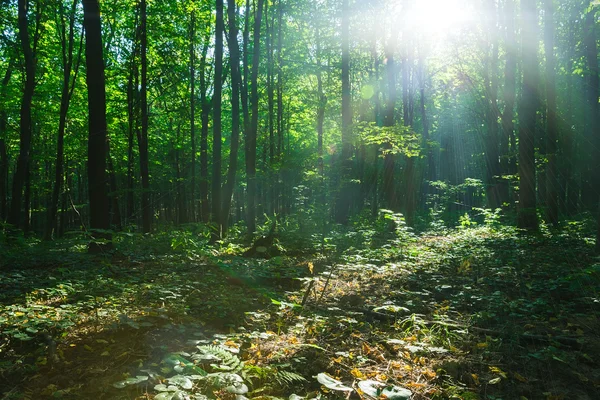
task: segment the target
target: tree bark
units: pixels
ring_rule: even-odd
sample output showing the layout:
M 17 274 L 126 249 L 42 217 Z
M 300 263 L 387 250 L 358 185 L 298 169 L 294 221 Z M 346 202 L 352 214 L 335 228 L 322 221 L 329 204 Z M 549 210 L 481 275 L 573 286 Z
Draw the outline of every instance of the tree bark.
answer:
M 190 55 L 190 135 L 192 156 L 191 159 L 191 199 L 192 203 L 191 212 L 191 218 L 192 222 L 196 222 L 196 214 L 197 216 L 196 207 L 196 145 L 195 122 L 195 72 L 196 74 L 195 65 L 195 11 L 192 10 L 190 17 L 190 47 L 189 51 Z
M 107 186 L 108 182 L 106 170 L 107 146 L 106 96 L 100 10 L 98 0 L 83 0 L 85 37 L 86 37 L 86 64 L 87 68 L 86 81 L 88 89 L 88 105 L 89 125 L 88 148 L 88 182 L 90 213 L 90 229 L 95 230 L 100 230 L 103 232 L 91 232 L 98 238 L 110 240 L 110 235 L 106 232 L 110 227 L 108 190 Z M 88 248 L 91 253 L 98 252 L 108 247 L 92 242 Z
M 7 112 L 3 107 L 0 111 L 0 222 L 5 222 L 8 212 L 7 196 L 8 194 L 8 171 L 9 163 L 6 143 L 7 127 Z M 4 99 L 6 96 L 6 91 L 12 75 L 13 67 L 13 60 L 11 59 L 2 81 L 2 85 L 0 88 L 0 94 Z
M 584 155 L 586 164 L 583 169 L 582 178 L 582 188 L 581 199 L 585 210 L 596 211 L 598 203 L 598 191 L 600 187 L 600 175 L 598 172 L 600 169 L 600 149 L 597 148 L 600 144 L 600 134 L 597 132 L 600 127 L 600 109 L 598 103 L 600 92 L 600 81 L 596 32 L 596 10 L 594 5 L 585 17 L 584 35 L 585 56 L 587 60 L 588 70 L 586 91 L 588 98 L 586 103 L 588 108 L 587 113 L 587 122 L 585 132 L 585 137 L 589 145 L 585 147 Z
M 28 0 L 18 0 L 18 21 L 19 37 L 25 62 L 25 84 L 20 111 L 20 149 L 16 169 L 13 180 L 11 204 L 10 212 L 8 216 L 7 222 L 17 227 L 23 226 L 23 215 L 22 211 L 23 203 L 23 191 L 27 177 L 27 171 L 30 158 L 32 131 L 31 106 L 35 85 L 35 63 L 33 49 L 32 51 L 28 30 L 28 22 L 27 13 L 29 4 Z
M 223 0 L 216 0 L 216 19 L 215 42 L 215 67 L 214 84 L 213 107 L 213 149 L 212 158 L 213 162 L 212 183 L 212 220 L 218 229 L 217 236 L 221 238 L 221 215 L 222 211 L 221 194 L 222 145 L 222 103 L 223 55 L 223 37 L 224 31 L 223 8 Z
M 66 127 L 66 121 L 71 99 L 76 82 L 82 50 L 81 41 L 77 60 L 76 59 L 75 69 L 73 63 L 75 38 L 74 34 L 75 28 L 75 17 L 78 0 L 73 0 L 68 18 L 69 18 L 68 33 L 64 14 L 63 3 L 60 2 L 60 17 L 61 24 L 60 31 L 62 46 L 63 80 L 62 85 L 61 102 L 59 116 L 59 125 L 57 143 L 57 152 L 55 170 L 55 181 L 51 201 L 48 208 L 47 223 L 45 234 L 45 239 L 50 240 L 57 227 L 57 221 L 56 216 L 59 203 L 59 199 L 63 184 L 64 168 L 64 138 Z M 74 75 L 71 83 L 71 74 L 74 69 Z M 83 31 L 80 39 L 83 39 Z
M 150 198 L 148 140 L 148 133 L 149 121 L 147 95 L 147 5 L 146 0 L 140 0 L 141 36 L 140 40 L 141 50 L 141 86 L 140 90 L 141 122 L 141 133 L 138 139 L 141 178 L 142 184 L 142 199 L 141 203 L 142 211 L 142 229 L 143 233 L 148 233 L 151 231 L 152 213 Z
M 545 24 L 545 43 L 546 65 L 546 87 L 547 109 L 546 132 L 546 151 L 548 162 L 546 169 L 546 221 L 554 226 L 558 226 L 558 192 L 559 186 L 557 160 L 557 144 L 559 129 L 559 122 L 557 113 L 556 84 L 556 58 L 554 49 L 555 39 L 554 10 L 554 0 L 545 0 L 544 6 Z
M 538 60 L 537 17 L 535 0 L 522 0 L 522 48 L 523 82 L 522 96 L 519 114 L 520 118 L 519 127 L 519 192 L 518 227 L 527 230 L 537 230 L 538 224 L 536 209 L 536 180 L 535 157 L 535 137 L 536 111 L 539 105 L 538 80 Z
M 205 37 L 201 60 L 200 82 L 201 122 L 200 161 L 200 183 L 199 187 L 200 197 L 200 216 L 203 223 L 208 223 L 210 219 L 210 211 L 208 181 L 208 143 L 209 119 L 212 106 L 212 101 L 207 98 L 207 86 L 206 69 L 205 67 L 210 40 L 210 35 L 207 33 Z
M 260 54 L 260 31 L 263 7 L 264 0 L 258 0 L 257 10 L 255 16 L 253 38 L 254 43 L 251 84 L 251 96 L 252 111 L 250 128 L 246 137 L 245 145 L 246 161 L 247 187 L 247 200 L 248 204 L 247 213 L 247 227 L 249 235 L 253 235 L 256 230 L 256 155 L 257 142 L 259 101 L 258 90 L 258 77 Z
M 395 110 L 397 98 L 396 73 L 396 65 L 394 57 L 394 53 L 395 49 L 393 45 L 396 39 L 395 35 L 392 35 L 386 48 L 386 55 L 387 61 L 386 66 L 388 93 L 386 109 L 384 120 L 384 127 L 393 127 L 395 124 Z M 383 145 L 386 152 L 384 156 L 383 177 L 383 183 L 382 187 L 383 197 L 386 207 L 397 212 L 397 203 L 394 174 L 395 170 L 395 155 L 388 152 L 393 148 L 389 142 Z
M 351 104 L 350 67 L 350 13 L 348 0 L 342 0 L 341 44 L 342 55 L 341 66 L 342 96 L 342 140 L 341 163 L 341 179 L 336 206 L 335 218 L 337 223 L 347 223 L 352 203 L 352 183 L 350 182 L 352 165 L 352 133 L 351 131 L 353 118 Z
M 511 174 L 514 170 L 514 157 L 512 154 L 516 149 L 510 145 L 511 140 L 514 136 L 514 116 L 516 97 L 516 82 L 517 60 L 516 52 L 517 44 L 515 34 L 514 14 L 515 14 L 513 0 L 506 0 L 504 11 L 506 35 L 506 43 L 505 48 L 506 58 L 506 62 L 504 74 L 505 79 L 503 89 L 504 108 L 501 117 L 502 135 L 500 139 L 500 170 L 503 175 Z M 507 180 L 503 178 L 500 182 L 500 199 L 502 203 L 509 201 L 509 185 Z
M 228 0 L 228 21 L 229 29 L 228 44 L 230 55 L 231 87 L 232 91 L 231 99 L 232 113 L 232 127 L 230 157 L 227 179 L 223 189 L 223 206 L 221 220 L 222 225 L 221 230 L 224 236 L 227 232 L 232 199 L 235 185 L 239 147 L 240 125 L 240 90 L 241 84 L 240 55 L 238 39 L 238 29 L 236 23 L 237 17 L 236 4 L 236 0 Z

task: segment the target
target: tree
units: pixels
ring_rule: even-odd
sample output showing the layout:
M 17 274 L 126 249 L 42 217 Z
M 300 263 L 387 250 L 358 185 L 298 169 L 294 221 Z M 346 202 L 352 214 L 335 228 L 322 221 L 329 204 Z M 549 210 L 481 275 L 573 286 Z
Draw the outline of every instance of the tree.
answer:
M 555 226 L 558 226 L 558 190 L 559 186 L 557 162 L 557 147 L 559 120 L 558 121 L 556 98 L 556 60 L 554 46 L 555 41 L 554 14 L 554 0 L 545 0 L 544 6 L 545 24 L 545 33 L 546 75 L 546 89 L 547 109 L 546 132 L 546 151 L 548 162 L 546 169 L 546 218 L 547 222 Z
M 23 203 L 23 189 L 28 179 L 28 169 L 30 160 L 30 156 L 32 135 L 32 119 L 31 115 L 32 111 L 31 107 L 35 86 L 35 66 L 34 53 L 31 46 L 28 28 L 29 24 L 27 15 L 29 6 L 29 0 L 18 0 L 18 18 L 19 38 L 25 62 L 25 85 L 21 104 L 20 115 L 20 150 L 16 169 L 13 180 L 11 204 L 11 207 L 7 222 L 17 227 L 22 226 L 23 222 L 23 215 L 22 211 Z
M 56 216 L 59 203 L 59 197 L 62 190 L 64 173 L 63 169 L 64 163 L 64 140 L 67 116 L 76 81 L 82 54 L 83 31 L 80 36 L 79 49 L 75 57 L 74 50 L 76 38 L 75 37 L 75 25 L 76 9 L 78 0 L 73 0 L 68 15 L 66 15 L 63 2 L 59 2 L 59 32 L 61 44 L 61 58 L 63 71 L 62 88 L 60 108 L 57 145 L 55 171 L 55 180 L 52 198 L 49 205 L 45 239 L 49 240 L 56 229 Z M 66 18 L 68 18 L 68 31 L 67 28 Z
M 223 205 L 222 214 L 220 220 L 222 225 L 221 230 L 224 235 L 227 231 L 234 187 L 236 178 L 239 145 L 240 123 L 240 94 L 241 82 L 240 55 L 238 39 L 237 16 L 235 0 L 228 0 L 228 12 L 229 32 L 228 39 L 230 56 L 229 60 L 230 64 L 231 82 L 231 102 L 232 108 L 231 112 L 232 120 L 231 130 L 232 128 L 231 141 L 230 158 L 228 170 L 227 179 L 223 189 Z
M 522 95 L 519 114 L 520 118 L 519 131 L 519 191 L 518 228 L 537 231 L 538 225 L 536 206 L 536 181 L 535 158 L 535 142 L 536 112 L 539 104 L 538 81 L 538 62 L 537 17 L 535 0 L 522 0 L 522 50 L 523 82 Z
M 141 24 L 140 28 L 141 64 L 141 81 L 140 96 L 141 118 L 141 130 L 138 136 L 138 140 L 141 180 L 142 182 L 142 200 L 141 204 L 142 210 L 142 232 L 147 233 L 151 232 L 152 214 L 150 199 L 149 164 L 148 147 L 148 130 L 149 126 L 148 105 L 148 84 L 147 73 L 148 69 L 147 54 L 147 5 L 146 0 L 140 0 L 140 12 Z
M 351 183 L 350 181 L 352 165 L 352 146 L 351 131 L 353 118 L 351 104 L 350 67 L 350 17 L 349 0 L 342 0 L 341 44 L 342 55 L 341 68 L 342 98 L 342 140 L 341 163 L 341 181 L 336 204 L 336 221 L 340 223 L 346 223 L 348 219 L 351 206 Z
M 213 149 L 212 198 L 212 219 L 218 230 L 216 234 L 220 237 L 222 205 L 221 200 L 221 185 L 222 139 L 221 135 L 222 123 L 222 103 L 223 55 L 223 37 L 224 31 L 223 8 L 223 0 L 216 0 L 216 19 L 215 42 L 215 67 L 214 84 L 213 107 Z
M 251 235 L 256 231 L 256 154 L 259 111 L 258 77 L 260 54 L 260 35 L 263 6 L 264 0 L 258 0 L 257 9 L 254 22 L 253 43 L 253 57 L 251 77 L 251 92 L 250 96 L 251 106 L 251 118 L 249 130 L 246 135 L 245 146 L 246 164 L 247 186 L 247 223 L 248 234 Z
M 88 138 L 88 175 L 90 214 L 90 227 L 96 237 L 110 240 L 110 236 L 107 232 L 110 228 L 108 188 L 108 177 L 106 172 L 107 144 L 106 97 L 104 66 L 100 10 L 98 0 L 83 0 L 85 37 L 86 41 L 85 53 L 86 57 L 86 81 L 88 89 L 88 115 L 89 119 L 88 126 L 89 131 Z M 107 247 L 93 241 L 89 247 L 89 252 L 98 252 Z

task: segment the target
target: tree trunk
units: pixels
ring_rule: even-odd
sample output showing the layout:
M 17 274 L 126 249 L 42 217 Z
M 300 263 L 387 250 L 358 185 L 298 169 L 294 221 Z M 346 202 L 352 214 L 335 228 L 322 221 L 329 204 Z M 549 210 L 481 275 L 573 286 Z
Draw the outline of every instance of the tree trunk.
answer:
M 384 127 L 393 127 L 395 124 L 395 109 L 397 98 L 396 75 L 396 65 L 394 57 L 394 53 L 395 49 L 393 45 L 396 39 L 393 34 L 386 48 L 386 56 L 387 60 L 386 67 L 387 75 L 388 93 L 386 110 L 384 120 Z M 384 156 L 383 177 L 383 183 L 382 187 L 383 197 L 386 207 L 397 212 L 397 201 L 395 189 L 395 181 L 394 177 L 395 167 L 395 155 L 388 152 L 393 148 L 390 143 L 386 143 L 383 148 L 387 152 Z
M 141 178 L 142 184 L 142 200 L 141 204 L 142 210 L 142 229 L 143 233 L 147 233 L 151 232 L 152 212 L 150 201 L 149 169 L 148 140 L 148 129 L 149 123 L 147 95 L 147 7 L 146 0 L 140 0 L 140 6 L 141 28 L 141 87 L 140 91 L 141 121 L 141 133 L 138 139 Z
M 87 68 L 86 81 L 88 89 L 88 105 L 89 125 L 88 148 L 88 173 L 90 224 L 91 230 L 102 230 L 103 232 L 93 232 L 95 237 L 110 240 L 110 236 L 106 231 L 110 228 L 109 209 L 109 202 L 107 186 L 108 181 L 106 172 L 107 144 L 106 99 L 101 23 L 99 4 L 98 0 L 83 0 L 86 47 L 85 51 Z M 90 253 L 99 252 L 108 247 L 92 242 L 89 247 Z
M 341 163 L 341 182 L 339 186 L 338 198 L 336 202 L 336 208 L 335 217 L 337 223 L 347 223 L 352 202 L 352 183 L 350 182 L 352 165 L 352 133 L 351 131 L 353 118 L 351 104 L 350 67 L 350 13 L 348 0 L 342 0 L 341 44 L 342 55 L 341 66 L 342 96 L 342 140 Z
M 558 226 L 558 192 L 559 186 L 557 162 L 557 143 L 559 131 L 556 98 L 556 57 L 554 51 L 555 38 L 554 15 L 554 0 L 545 0 L 544 6 L 545 24 L 545 43 L 546 65 L 546 86 L 547 108 L 546 133 L 546 151 L 548 162 L 546 169 L 546 221 L 554 226 Z
M 585 35 L 584 39 L 585 49 L 585 55 L 588 65 L 587 86 L 586 91 L 588 95 L 587 105 L 588 109 L 587 114 L 586 134 L 585 137 L 589 145 L 585 146 L 585 161 L 587 165 L 584 166 L 582 176 L 582 202 L 586 210 L 596 211 L 598 203 L 598 191 L 600 187 L 600 175 L 598 172 L 600 169 L 600 149 L 597 148 L 600 144 L 600 134 L 597 132 L 600 127 L 600 109 L 598 103 L 600 92 L 600 72 L 598 60 L 598 55 L 596 39 L 596 10 L 594 5 L 585 18 Z
M 192 203 L 191 212 L 191 218 L 192 222 L 196 222 L 196 161 L 195 113 L 195 12 L 192 10 L 190 17 L 190 99 L 190 135 L 192 156 L 191 159 L 191 199 Z
M 535 158 L 535 137 L 536 111 L 539 104 L 538 81 L 538 60 L 537 17 L 535 0 L 522 0 L 522 48 L 523 82 L 522 96 L 519 114 L 520 118 L 519 129 L 519 191 L 518 228 L 537 231 L 538 223 L 536 211 L 536 181 Z
M 22 208 L 23 204 L 23 189 L 26 183 L 28 166 L 30 157 L 32 132 L 31 105 L 35 86 L 35 64 L 34 55 L 30 43 L 27 14 L 29 0 L 18 0 L 18 19 L 19 37 L 25 62 L 25 84 L 20 111 L 20 149 L 13 181 L 11 204 L 10 213 L 8 216 L 7 222 L 17 227 L 22 226 L 23 220 Z
M 246 161 L 247 187 L 247 199 L 248 203 L 247 214 L 247 227 L 249 235 L 253 235 L 256 230 L 256 155 L 257 142 L 259 101 L 258 92 L 258 75 L 260 55 L 260 31 L 263 7 L 264 0 L 258 0 L 257 11 L 255 16 L 255 20 L 253 38 L 254 43 L 251 84 L 251 97 L 252 111 L 250 128 L 246 137 L 245 145 Z
M 200 197 L 200 214 L 202 222 L 208 223 L 210 219 L 210 209 L 208 193 L 208 143 L 209 121 L 210 113 L 212 105 L 212 101 L 207 98 L 207 83 L 205 67 L 210 40 L 210 36 L 208 33 L 205 38 L 201 60 L 200 84 L 201 96 L 201 125 L 200 162 L 200 183 L 199 187 Z
M 8 194 L 8 173 L 9 163 L 6 143 L 7 129 L 7 112 L 3 107 L 0 111 L 0 222 L 5 222 L 8 212 L 7 196 Z M 6 91 L 12 75 L 13 64 L 13 60 L 11 59 L 2 81 L 2 85 L 0 88 L 0 94 L 2 98 L 6 98 Z
M 222 108 L 223 62 L 223 37 L 224 31 L 223 8 L 223 0 L 216 0 L 216 19 L 215 42 L 215 67 L 214 84 L 213 107 L 213 149 L 212 158 L 213 162 L 212 185 L 212 220 L 218 229 L 217 236 L 221 238 L 221 215 L 222 211 L 221 194 L 222 145 Z
M 516 81 L 517 59 L 516 52 L 517 44 L 515 34 L 514 14 L 515 14 L 513 0 L 506 0 L 504 11 L 506 35 L 506 62 L 504 75 L 505 80 L 503 88 L 504 108 L 501 117 L 502 135 L 500 139 L 500 170 L 503 175 L 511 174 L 514 170 L 514 156 L 515 148 L 510 146 L 511 140 L 514 136 L 514 113 L 516 93 Z M 500 201 L 504 203 L 509 201 L 509 183 L 504 177 L 500 182 Z
M 236 23 L 237 17 L 236 4 L 236 0 L 228 0 L 228 21 L 229 29 L 228 44 L 230 56 L 231 85 L 232 91 L 231 99 L 232 113 L 232 127 L 230 157 L 227 179 L 223 191 L 223 206 L 221 220 L 222 226 L 221 230 L 223 234 L 226 234 L 228 228 L 231 205 L 236 178 L 239 147 L 240 125 L 240 90 L 241 84 L 240 55 L 238 39 L 238 29 Z
M 60 15 L 61 27 L 60 31 L 62 46 L 63 80 L 62 85 L 61 102 L 59 116 L 59 125 L 57 143 L 57 152 L 55 170 L 55 181 L 51 201 L 48 208 L 47 223 L 45 235 L 45 240 L 50 240 L 57 226 L 57 221 L 56 216 L 59 203 L 59 198 L 62 190 L 64 171 L 63 173 L 64 155 L 64 138 L 66 127 L 66 119 L 70 104 L 70 100 L 75 86 L 82 49 L 80 44 L 78 56 L 74 70 L 74 76 L 71 84 L 71 73 L 73 69 L 73 61 L 75 21 L 76 9 L 78 0 L 74 0 L 71 7 L 69 17 L 69 29 L 67 38 L 67 30 L 62 2 L 60 3 Z

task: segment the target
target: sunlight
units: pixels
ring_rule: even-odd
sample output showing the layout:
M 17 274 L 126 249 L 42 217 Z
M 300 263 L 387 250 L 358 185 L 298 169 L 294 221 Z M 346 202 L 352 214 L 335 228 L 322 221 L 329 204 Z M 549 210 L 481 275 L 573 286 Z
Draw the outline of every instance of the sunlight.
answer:
M 464 28 L 471 22 L 475 20 L 475 11 L 470 3 L 463 0 L 430 0 L 414 2 L 407 10 L 399 5 L 397 8 L 397 14 L 403 25 L 412 30 L 417 30 L 421 33 L 426 35 L 431 39 L 439 40 L 458 32 Z

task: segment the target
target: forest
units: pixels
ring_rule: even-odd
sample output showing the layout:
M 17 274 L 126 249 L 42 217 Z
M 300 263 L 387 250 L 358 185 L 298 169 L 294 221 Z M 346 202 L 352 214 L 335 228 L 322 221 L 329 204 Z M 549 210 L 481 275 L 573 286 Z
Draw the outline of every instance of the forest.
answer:
M 589 0 L 0 0 L 0 399 L 312 400 L 327 399 L 594 400 L 600 392 L 600 1 Z

